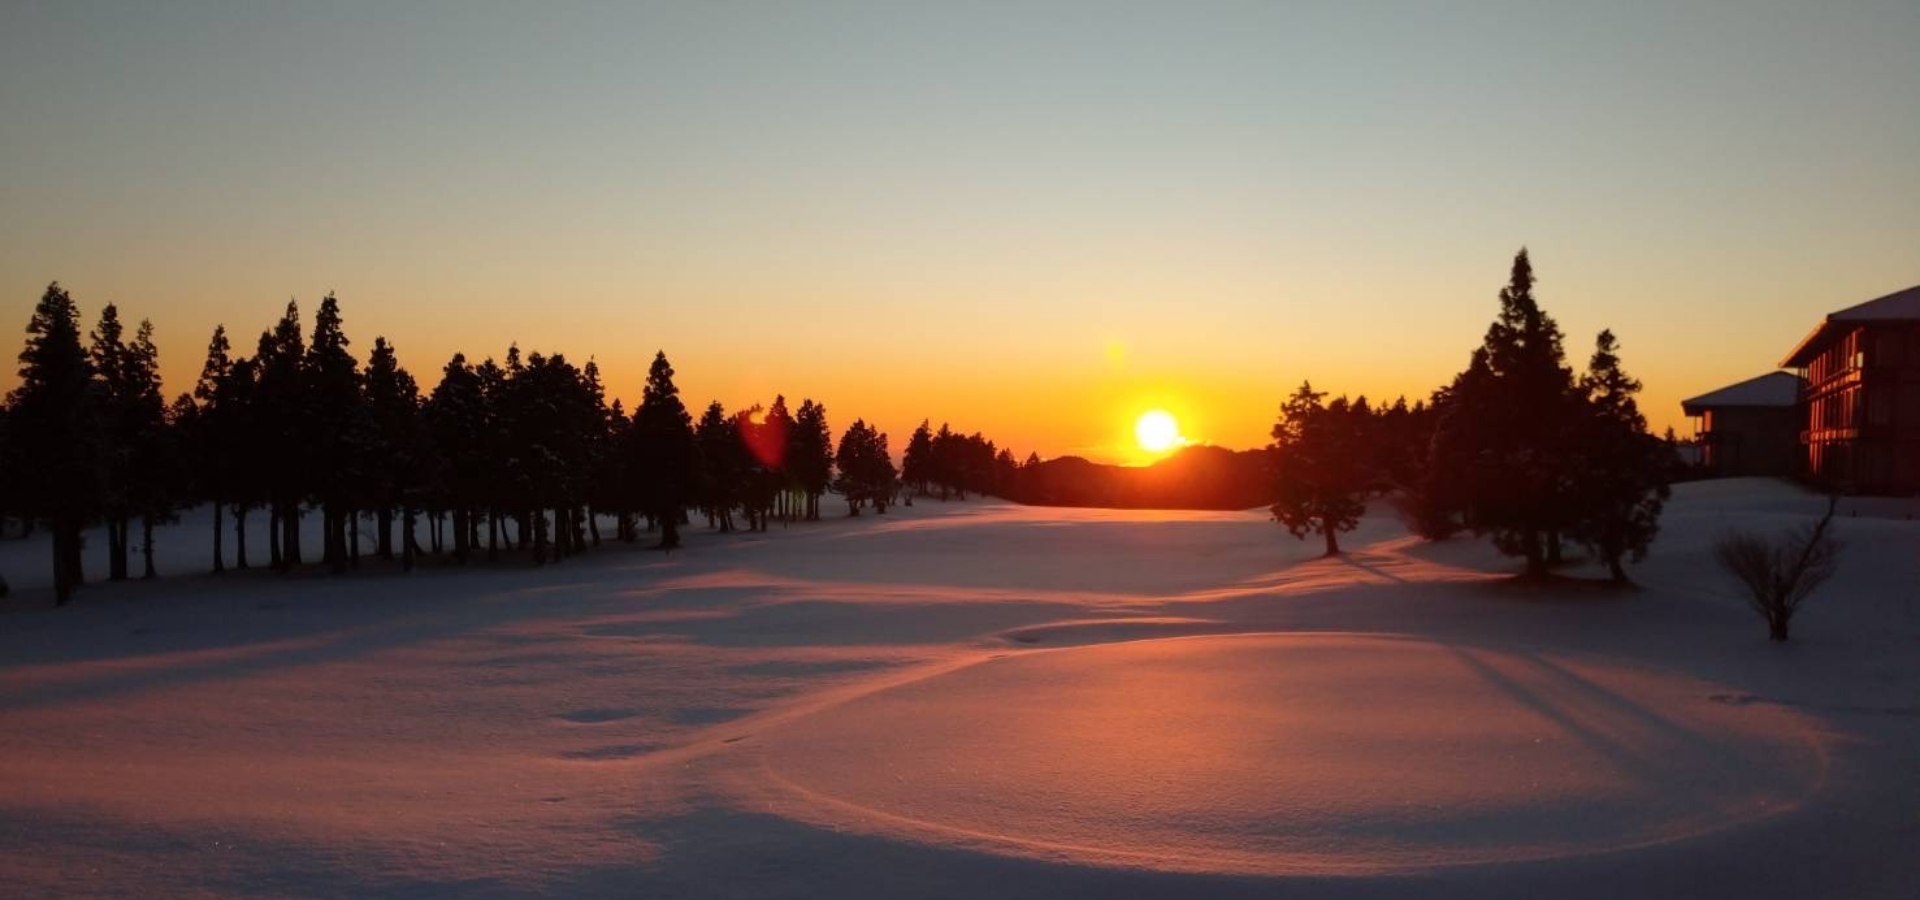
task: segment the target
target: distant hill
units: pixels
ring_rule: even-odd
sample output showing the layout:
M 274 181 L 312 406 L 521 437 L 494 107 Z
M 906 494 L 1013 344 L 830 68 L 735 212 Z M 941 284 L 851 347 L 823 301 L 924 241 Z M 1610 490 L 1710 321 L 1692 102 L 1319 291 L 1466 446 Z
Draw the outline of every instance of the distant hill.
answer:
M 1192 446 L 1144 468 L 1098 464 L 1077 456 L 1058 457 L 1021 470 L 1015 500 L 1036 505 L 1091 507 L 1237 510 L 1270 505 L 1272 490 L 1264 451 L 1235 451 L 1209 446 Z

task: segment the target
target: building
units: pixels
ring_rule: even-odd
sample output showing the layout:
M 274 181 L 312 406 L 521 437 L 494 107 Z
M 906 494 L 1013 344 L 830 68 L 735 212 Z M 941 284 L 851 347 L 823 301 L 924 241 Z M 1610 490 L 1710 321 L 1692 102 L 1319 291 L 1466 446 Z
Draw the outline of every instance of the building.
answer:
M 1785 372 L 1772 372 L 1682 401 L 1683 411 L 1694 420 L 1695 441 L 1700 453 L 1699 464 L 1718 476 L 1793 476 L 1802 472 L 1801 432 L 1805 425 L 1799 405 L 1805 383 L 1801 377 Z
M 1829 314 L 1780 364 L 1799 371 L 1808 383 L 1802 398 L 1805 417 L 1801 439 L 1805 446 L 1807 475 L 1849 490 L 1870 493 L 1920 493 L 1920 285 Z

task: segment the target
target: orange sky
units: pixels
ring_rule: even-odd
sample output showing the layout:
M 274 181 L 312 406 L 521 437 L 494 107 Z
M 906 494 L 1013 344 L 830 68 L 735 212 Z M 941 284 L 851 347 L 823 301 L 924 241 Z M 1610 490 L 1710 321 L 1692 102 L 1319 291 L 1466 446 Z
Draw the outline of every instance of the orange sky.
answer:
M 861 415 L 890 432 L 897 448 L 922 416 L 985 433 L 1018 451 L 1135 462 L 1130 426 L 1145 408 L 1172 410 L 1190 439 L 1241 448 L 1263 444 L 1281 399 L 1304 378 L 1331 392 L 1421 396 L 1452 376 L 1484 332 L 1515 249 L 1532 247 L 1542 303 L 1562 324 L 1577 362 L 1602 326 L 1617 331 L 1655 428 L 1680 423 L 1679 399 L 1765 372 L 1826 312 L 1920 283 L 1920 118 L 1910 113 L 1920 74 L 1920 8 L 1782 4 L 1761 16 L 1732 1 L 1630 10 L 1605 4 L 1055 4 L 1019 9 L 851 2 L 769 7 L 689 4 L 523 9 L 440 2 L 273 9 L 190 2 L 138 5 L 76 1 L 9 9 L 0 38 L 0 325 L 16 336 L 48 280 L 65 282 L 90 318 L 107 301 L 157 322 L 170 392 L 188 386 L 216 321 L 250 342 L 292 295 L 308 309 L 334 289 L 360 354 L 384 333 L 425 384 L 455 349 L 477 356 L 520 346 L 599 359 L 614 393 L 633 399 L 653 351 L 667 349 L 690 403 L 767 401 L 775 391 L 825 401 L 836 429 Z

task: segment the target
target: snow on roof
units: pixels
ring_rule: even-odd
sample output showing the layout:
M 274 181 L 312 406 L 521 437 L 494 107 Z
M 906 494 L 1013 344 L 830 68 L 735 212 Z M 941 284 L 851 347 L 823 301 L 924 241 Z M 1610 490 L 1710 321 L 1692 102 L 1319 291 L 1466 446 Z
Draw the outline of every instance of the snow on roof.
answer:
M 1855 305 L 1830 314 L 1803 339 L 1781 363 L 1781 367 L 1800 367 L 1809 363 L 1830 335 L 1854 323 L 1882 321 L 1920 321 L 1920 284 L 1916 286 Z
M 1770 372 L 1681 402 L 1686 415 L 1698 415 L 1700 409 L 1730 407 L 1786 407 L 1796 405 L 1805 380 L 1789 372 Z

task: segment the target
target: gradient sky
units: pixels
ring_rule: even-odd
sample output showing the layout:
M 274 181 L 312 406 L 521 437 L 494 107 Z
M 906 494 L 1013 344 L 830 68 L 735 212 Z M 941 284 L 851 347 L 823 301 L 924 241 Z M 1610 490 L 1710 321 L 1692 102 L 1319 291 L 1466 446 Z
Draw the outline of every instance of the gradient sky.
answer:
M 9 360 L 45 283 L 59 278 L 91 318 L 106 301 L 156 322 L 170 393 L 189 388 L 213 324 L 223 321 L 246 347 L 292 296 L 307 310 L 334 289 L 360 356 L 383 333 L 427 387 L 452 351 L 499 355 L 508 344 L 599 359 L 615 394 L 634 400 L 653 350 L 667 349 L 690 404 L 810 397 L 826 402 L 836 430 L 861 415 L 891 432 L 897 449 L 922 416 L 985 432 L 1017 450 L 1127 460 L 1137 412 L 1170 408 L 1190 438 L 1236 447 L 1262 445 L 1281 399 L 1304 378 L 1334 392 L 1421 396 L 1459 369 L 1486 328 L 1515 248 L 1532 248 L 1542 299 L 1582 361 L 1599 327 L 1616 330 L 1656 428 L 1679 423 L 1678 399 L 1768 370 L 1827 311 L 1920 283 L 1920 3 L 935 3 L 158 3 L 7 0 L 0 8 L 0 316 Z

